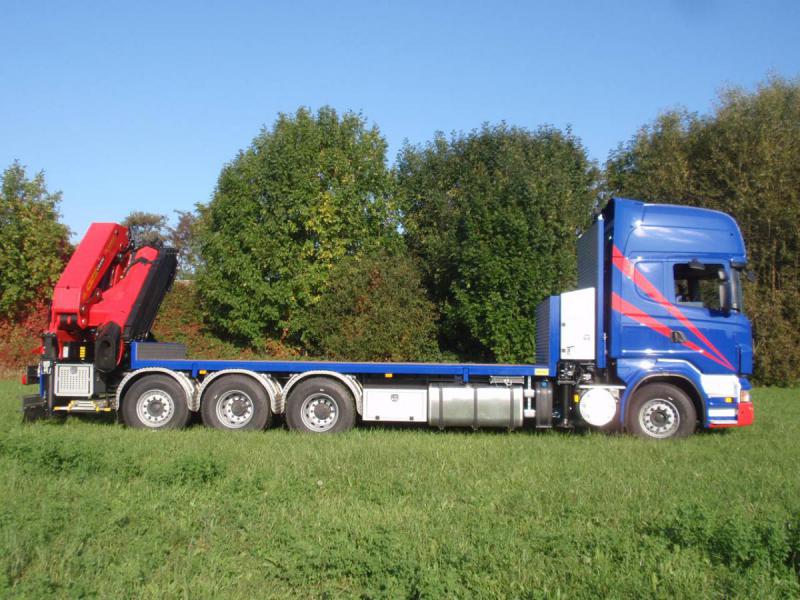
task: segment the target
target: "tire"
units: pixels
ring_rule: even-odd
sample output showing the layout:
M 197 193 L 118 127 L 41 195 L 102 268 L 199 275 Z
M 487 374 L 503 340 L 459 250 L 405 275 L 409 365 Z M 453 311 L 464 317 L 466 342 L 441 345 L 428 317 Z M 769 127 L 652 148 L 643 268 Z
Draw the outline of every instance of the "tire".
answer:
M 692 401 L 684 391 L 674 385 L 663 383 L 653 383 L 645 385 L 636 391 L 627 414 L 626 427 L 628 431 L 639 437 L 658 440 L 685 438 L 692 434 L 697 426 L 697 412 Z
M 344 385 L 332 379 L 324 377 L 314 377 L 298 384 L 291 391 L 287 399 L 286 414 L 287 425 L 291 430 L 316 433 L 336 433 L 346 431 L 352 428 L 355 423 L 356 414 L 352 394 Z
M 155 430 L 166 429 L 178 429 L 184 427 L 187 423 L 190 415 L 185 392 L 178 382 L 166 375 L 160 374 L 144 375 L 132 384 L 125 392 L 122 401 L 122 416 L 125 423 L 129 427 Z
M 255 430 L 262 430 L 269 426 L 272 415 L 268 394 L 262 385 L 247 375 L 236 374 L 223 376 L 212 382 L 204 392 L 201 401 L 201 414 L 203 422 L 206 426 L 218 429 L 238 431 Z

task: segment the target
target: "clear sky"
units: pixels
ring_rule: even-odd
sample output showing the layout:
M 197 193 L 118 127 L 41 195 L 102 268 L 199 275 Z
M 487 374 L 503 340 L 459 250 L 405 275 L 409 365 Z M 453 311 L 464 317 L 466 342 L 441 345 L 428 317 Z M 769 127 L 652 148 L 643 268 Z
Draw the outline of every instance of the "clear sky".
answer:
M 18 159 L 33 172 L 44 168 L 50 189 L 63 191 L 62 218 L 79 237 L 91 221 L 120 220 L 133 209 L 165 213 L 210 200 L 220 168 L 281 112 L 294 111 L 299 105 L 357 110 L 380 127 L 390 146 L 390 163 L 405 139 L 417 144 L 429 140 L 435 131 L 471 130 L 487 120 L 534 128 L 540 124 L 571 125 L 593 158 L 603 162 L 611 149 L 665 109 L 681 105 L 693 111 L 708 112 L 720 87 L 733 83 L 750 88 L 771 73 L 793 78 L 800 74 L 800 0 L 680 0 L 524 2 L 348 1 L 335 2 L 77 1 L 4 0 L 0 14 L 0 168 Z

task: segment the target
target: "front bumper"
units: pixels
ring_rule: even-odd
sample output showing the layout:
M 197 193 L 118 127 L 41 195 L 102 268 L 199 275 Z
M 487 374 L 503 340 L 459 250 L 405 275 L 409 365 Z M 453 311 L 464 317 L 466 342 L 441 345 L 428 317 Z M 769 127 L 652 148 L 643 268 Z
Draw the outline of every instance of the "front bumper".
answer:
M 752 401 L 748 402 L 740 402 L 737 407 L 736 421 L 721 423 L 723 422 L 713 422 L 708 425 L 711 429 L 728 428 L 749 426 L 754 423 L 754 409 Z

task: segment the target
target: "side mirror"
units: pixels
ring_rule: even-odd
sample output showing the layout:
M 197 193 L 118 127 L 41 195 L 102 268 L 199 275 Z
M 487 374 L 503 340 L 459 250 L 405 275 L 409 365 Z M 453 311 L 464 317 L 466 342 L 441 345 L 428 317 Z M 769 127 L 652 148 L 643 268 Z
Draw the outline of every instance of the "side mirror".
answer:
M 755 283 L 757 279 L 757 277 L 754 271 L 750 270 L 747 270 L 745 274 L 747 280 L 751 283 Z
M 727 314 L 733 309 L 732 302 L 731 286 L 727 284 L 728 278 L 726 274 L 724 280 L 722 277 L 723 273 L 721 270 L 720 279 L 723 283 L 720 287 L 720 303 L 722 311 Z

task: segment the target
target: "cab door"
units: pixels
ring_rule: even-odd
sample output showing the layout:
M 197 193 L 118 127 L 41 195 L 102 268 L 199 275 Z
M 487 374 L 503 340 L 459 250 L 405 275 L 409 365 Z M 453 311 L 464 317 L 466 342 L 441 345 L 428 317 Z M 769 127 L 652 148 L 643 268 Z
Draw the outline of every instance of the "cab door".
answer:
M 718 259 L 710 259 L 706 262 L 692 259 L 665 262 L 665 298 L 671 304 L 664 319 L 670 334 L 668 340 L 672 357 L 685 360 L 696 366 L 701 372 L 709 374 L 733 374 L 739 371 L 739 355 L 737 341 L 738 320 L 742 314 L 731 309 L 732 304 L 730 280 L 732 276 L 730 265 Z

